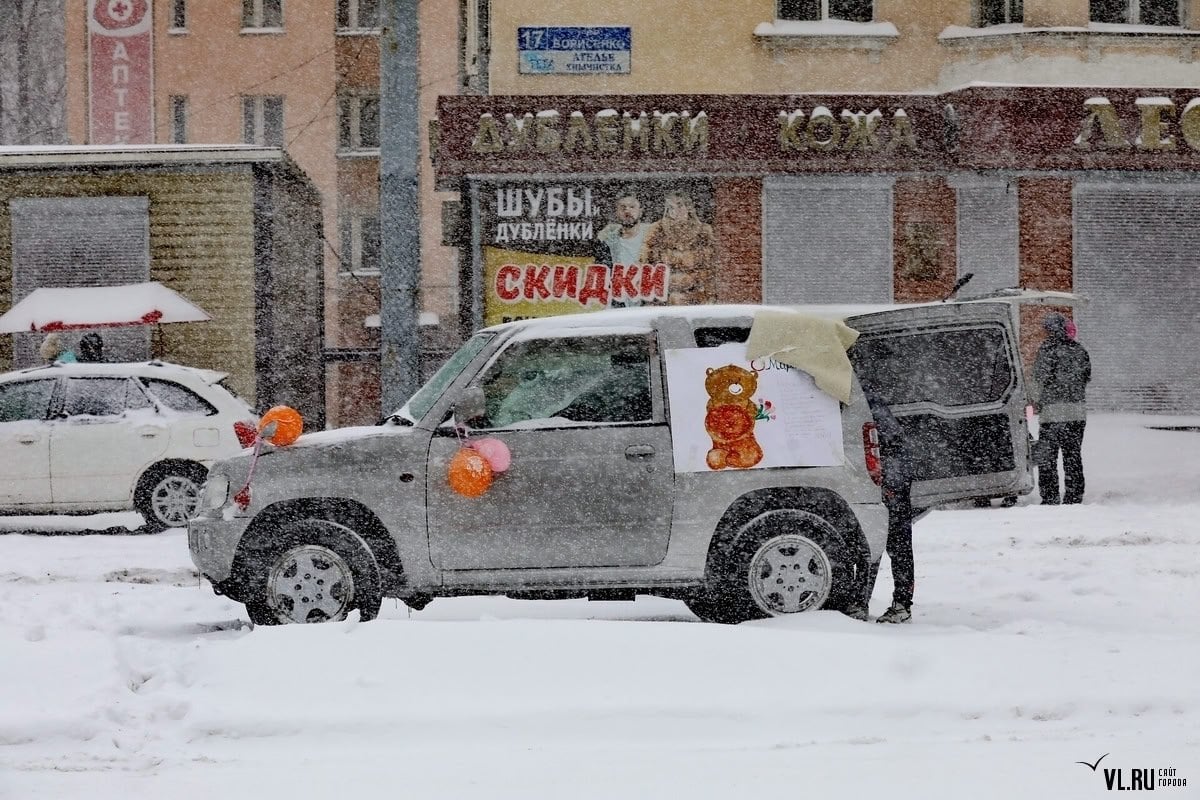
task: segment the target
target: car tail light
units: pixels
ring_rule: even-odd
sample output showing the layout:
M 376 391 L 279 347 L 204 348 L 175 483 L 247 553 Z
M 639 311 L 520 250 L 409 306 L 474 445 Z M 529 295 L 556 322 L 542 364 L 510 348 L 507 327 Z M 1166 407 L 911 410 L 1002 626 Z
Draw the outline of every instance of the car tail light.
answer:
M 238 421 L 233 423 L 233 427 L 236 437 L 243 448 L 247 448 L 253 446 L 257 437 L 257 428 L 252 422 Z
M 863 424 L 862 431 L 865 466 L 871 478 L 876 485 L 882 485 L 882 465 L 878 430 L 874 421 Z

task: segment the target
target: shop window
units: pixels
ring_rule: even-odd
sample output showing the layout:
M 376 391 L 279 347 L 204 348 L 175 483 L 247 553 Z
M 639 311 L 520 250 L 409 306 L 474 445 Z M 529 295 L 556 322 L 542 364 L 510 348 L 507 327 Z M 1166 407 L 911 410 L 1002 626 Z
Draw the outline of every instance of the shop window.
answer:
M 379 29 L 379 0 L 338 0 L 337 9 L 337 27 L 339 31 L 375 30 Z
M 345 96 L 339 99 L 339 149 L 343 151 L 377 151 L 380 145 L 379 137 L 380 125 L 378 96 Z
M 799 21 L 814 20 L 840 20 L 858 22 L 870 22 L 873 18 L 873 0 L 777 0 L 777 18 L 781 20 L 795 20 Z
M 1090 0 L 1090 20 L 1094 22 L 1120 24 L 1134 24 L 1177 27 L 1181 24 L 1180 0 Z
M 187 96 L 171 95 L 170 100 L 172 123 L 172 143 L 181 144 L 188 142 L 187 131 Z
M 381 263 L 381 227 L 378 212 L 368 213 L 359 212 L 346 215 L 343 220 L 341 233 L 342 251 L 342 271 L 358 275 L 374 276 L 379 274 Z
M 277 29 L 283 27 L 283 0 L 242 0 L 242 29 Z
M 171 7 L 171 31 L 185 31 L 187 27 L 186 0 L 172 0 Z
M 283 98 L 279 96 L 245 96 L 243 100 L 243 143 L 276 147 L 283 147 Z
M 979 27 L 1023 22 L 1023 0 L 980 0 L 979 5 L 980 18 Z

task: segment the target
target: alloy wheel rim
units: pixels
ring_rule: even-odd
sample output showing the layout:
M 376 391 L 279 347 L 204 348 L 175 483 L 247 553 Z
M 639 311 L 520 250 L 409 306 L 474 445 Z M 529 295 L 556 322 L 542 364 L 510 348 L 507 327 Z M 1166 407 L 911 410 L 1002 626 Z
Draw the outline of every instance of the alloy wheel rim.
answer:
M 750 593 L 756 605 L 763 613 L 773 616 L 803 612 L 820 608 L 828 598 L 832 588 L 833 578 L 832 564 L 823 549 L 813 540 L 801 535 L 789 534 L 771 538 L 757 549 L 749 562 L 748 575 Z
M 342 620 L 347 615 L 354 597 L 354 584 L 353 573 L 346 561 L 331 549 L 319 545 L 305 544 L 290 548 L 276 560 L 268 577 L 268 602 L 281 622 L 301 624 Z
M 181 476 L 168 476 L 155 487 L 151 497 L 151 507 L 156 519 L 170 527 L 178 527 L 185 524 L 193 515 L 199 501 L 199 488 L 191 479 Z

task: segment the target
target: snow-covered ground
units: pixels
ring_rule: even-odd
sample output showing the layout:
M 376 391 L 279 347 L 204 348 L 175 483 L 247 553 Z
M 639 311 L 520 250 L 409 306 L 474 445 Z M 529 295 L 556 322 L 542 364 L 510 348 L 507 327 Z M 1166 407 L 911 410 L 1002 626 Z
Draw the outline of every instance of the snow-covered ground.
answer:
M 240 606 L 212 594 L 193 572 L 182 530 L 154 536 L 117 533 L 137 518 L 5 518 L 0 537 L 0 798 L 325 798 L 342 796 L 447 798 L 856 797 L 1086 798 L 1107 796 L 1105 769 L 1119 770 L 1127 788 L 1136 769 L 1174 769 L 1187 787 L 1158 786 L 1158 797 L 1200 796 L 1200 430 L 1156 431 L 1146 425 L 1200 425 L 1197 419 L 1096 415 L 1084 443 L 1089 495 L 1083 506 L 968 509 L 937 511 L 917 524 L 918 591 L 914 625 L 880 626 L 825 612 L 731 627 L 699 624 L 681 603 L 650 598 L 631 603 L 544 602 L 486 598 L 440 599 L 418 614 L 387 600 L 379 622 L 250 630 Z M 887 605 L 891 580 L 885 570 L 871 608 L 877 614 Z M 80 534 L 86 525 L 110 529 L 103 535 Z

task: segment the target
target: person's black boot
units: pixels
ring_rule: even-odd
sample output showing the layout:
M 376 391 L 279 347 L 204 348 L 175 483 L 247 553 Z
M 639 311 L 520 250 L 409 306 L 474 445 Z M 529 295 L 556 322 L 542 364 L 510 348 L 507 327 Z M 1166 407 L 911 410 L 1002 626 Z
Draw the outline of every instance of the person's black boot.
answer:
M 891 606 L 881 615 L 876 620 L 877 623 L 889 623 L 893 624 L 906 623 L 911 620 L 911 606 L 902 604 L 894 601 Z
M 860 621 L 868 621 L 869 617 L 867 608 L 863 604 L 853 603 L 846 606 L 842 611 L 843 614 L 853 619 Z

